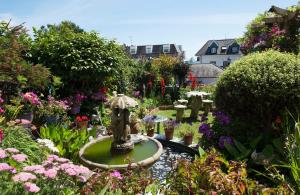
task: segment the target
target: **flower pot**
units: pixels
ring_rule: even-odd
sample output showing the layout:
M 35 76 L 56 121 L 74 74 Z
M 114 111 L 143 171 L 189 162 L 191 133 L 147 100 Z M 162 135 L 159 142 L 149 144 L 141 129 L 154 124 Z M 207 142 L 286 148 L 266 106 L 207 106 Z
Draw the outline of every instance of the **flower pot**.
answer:
M 73 105 L 71 108 L 70 112 L 72 113 L 70 114 L 75 114 L 73 115 L 80 113 L 80 105 Z
M 45 116 L 46 125 L 47 124 L 54 124 L 58 123 L 59 119 L 59 115 L 51 115 L 49 116 Z
M 193 135 L 185 135 L 184 138 L 184 144 L 187 145 L 191 145 L 193 141 Z
M 27 120 L 31 122 L 33 121 L 34 116 L 33 112 L 29 112 L 29 113 L 20 114 L 17 118 L 18 119 L 23 119 Z
M 79 129 L 87 128 L 88 126 L 88 121 L 82 121 L 80 122 L 76 122 L 76 127 Z
M 147 136 L 152 137 L 154 136 L 154 129 L 148 129 L 147 132 Z
M 139 122 L 135 122 L 137 123 L 131 123 L 130 126 L 130 133 L 133 134 L 138 134 L 139 130 L 140 130 L 140 126 Z
M 165 139 L 168 140 L 172 140 L 173 139 L 174 129 L 175 128 L 167 128 L 169 129 L 165 129 Z

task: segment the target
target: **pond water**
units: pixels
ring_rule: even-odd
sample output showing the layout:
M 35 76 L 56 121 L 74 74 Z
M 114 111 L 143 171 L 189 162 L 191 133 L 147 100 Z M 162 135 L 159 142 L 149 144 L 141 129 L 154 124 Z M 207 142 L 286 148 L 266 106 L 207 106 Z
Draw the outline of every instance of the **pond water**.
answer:
M 148 158 L 152 156 L 157 152 L 158 148 L 157 144 L 154 141 L 150 140 L 136 144 L 135 145 L 134 149 L 128 153 L 124 154 L 115 154 L 111 153 L 110 148 L 111 148 L 112 138 L 108 139 L 106 139 L 95 143 L 86 148 L 86 149 L 83 154 L 83 157 L 88 160 L 97 163 L 101 164 L 116 165 L 127 164 L 130 160 L 132 163 L 141 161 Z
M 172 147 L 164 147 L 163 152 L 158 161 L 150 167 L 150 171 L 152 172 L 154 178 L 158 179 L 161 181 L 165 180 L 167 175 L 172 169 L 173 166 L 177 159 L 181 158 L 186 159 L 191 161 L 194 159 L 194 155 L 188 154 L 190 153 L 183 152 L 179 150 Z

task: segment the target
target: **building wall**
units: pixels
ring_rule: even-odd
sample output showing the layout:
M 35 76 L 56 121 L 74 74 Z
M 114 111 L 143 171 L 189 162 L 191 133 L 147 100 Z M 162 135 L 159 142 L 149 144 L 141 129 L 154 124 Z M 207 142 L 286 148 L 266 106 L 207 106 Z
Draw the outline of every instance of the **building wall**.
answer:
M 215 61 L 217 66 L 220 67 L 224 66 L 223 65 L 223 62 L 228 60 L 229 57 L 231 59 L 231 63 L 233 63 L 233 62 L 241 57 L 240 53 L 239 55 L 204 55 L 199 58 L 200 59 L 200 63 L 205 63 L 203 64 L 210 63 L 213 61 Z

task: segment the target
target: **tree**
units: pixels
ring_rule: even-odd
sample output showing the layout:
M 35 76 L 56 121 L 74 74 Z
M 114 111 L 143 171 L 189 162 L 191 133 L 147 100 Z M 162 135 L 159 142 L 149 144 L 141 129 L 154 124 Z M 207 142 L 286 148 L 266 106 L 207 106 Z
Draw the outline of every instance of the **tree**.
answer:
M 40 29 L 34 29 L 34 39 L 32 43 L 30 51 L 31 55 L 31 60 L 36 63 L 42 63 L 49 68 L 54 74 L 59 76 L 62 78 L 63 86 L 61 92 L 63 96 L 72 95 L 77 91 L 89 93 L 99 89 L 105 82 L 108 86 L 113 83 L 111 76 L 115 76 L 118 78 L 122 75 L 121 68 L 127 61 L 127 57 L 122 46 L 118 45 L 114 40 L 107 40 L 99 36 L 99 34 L 95 32 L 86 32 L 73 23 L 64 21 L 58 25 L 47 25 L 47 27 L 42 26 Z
M 14 26 L 10 25 L 10 22 L 6 22 L 2 21 L 4 22 L 0 22 L 0 74 L 1 88 L 4 89 L 3 93 L 7 92 L 7 90 L 19 86 L 26 89 L 42 90 L 46 88 L 51 82 L 51 72 L 46 68 L 40 64 L 32 64 L 26 61 L 26 54 L 30 42 L 30 38 L 26 33 L 26 29 L 21 25 Z

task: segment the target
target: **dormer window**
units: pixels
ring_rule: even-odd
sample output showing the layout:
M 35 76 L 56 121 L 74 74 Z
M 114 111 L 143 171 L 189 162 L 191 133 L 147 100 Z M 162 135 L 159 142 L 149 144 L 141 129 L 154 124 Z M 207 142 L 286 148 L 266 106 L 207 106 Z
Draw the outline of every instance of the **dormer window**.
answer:
M 234 46 L 233 48 L 232 46 L 232 53 L 238 53 L 238 47 Z
M 130 54 L 136 54 L 137 52 L 137 46 L 130 46 Z
M 146 48 L 146 54 L 148 54 L 152 53 L 152 47 L 153 49 L 152 45 L 147 45 Z
M 211 53 L 214 54 L 215 54 L 217 49 L 214 47 L 212 48 L 211 49 Z
M 170 44 L 166 44 L 164 45 L 163 46 L 163 53 L 170 53 Z
M 226 46 L 222 46 L 221 48 L 221 52 L 219 53 L 226 53 L 227 49 L 227 47 Z

